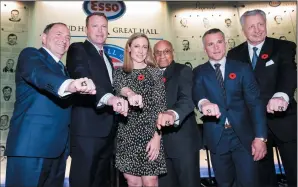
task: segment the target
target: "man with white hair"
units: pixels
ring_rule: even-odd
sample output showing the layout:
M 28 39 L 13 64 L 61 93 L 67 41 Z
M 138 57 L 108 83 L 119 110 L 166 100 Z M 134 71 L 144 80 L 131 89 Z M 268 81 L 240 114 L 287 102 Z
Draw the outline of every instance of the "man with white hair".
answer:
M 287 180 L 288 186 L 292 187 L 297 186 L 297 119 L 297 104 L 294 98 L 294 93 L 297 86 L 297 75 L 295 59 L 296 49 L 296 44 L 292 42 L 267 37 L 266 19 L 266 15 L 264 11 L 256 9 L 251 11 L 246 11 L 240 18 L 242 29 L 247 41 L 232 49 L 228 53 L 228 58 L 245 62 L 250 63 L 253 70 L 261 91 L 261 97 L 264 103 L 267 107 L 263 109 L 267 111 L 268 139 L 267 145 L 268 152 L 264 159 L 260 161 L 259 167 L 260 171 L 260 178 L 263 186 L 277 186 L 273 156 L 273 144 L 276 144 L 280 152 L 281 157 Z

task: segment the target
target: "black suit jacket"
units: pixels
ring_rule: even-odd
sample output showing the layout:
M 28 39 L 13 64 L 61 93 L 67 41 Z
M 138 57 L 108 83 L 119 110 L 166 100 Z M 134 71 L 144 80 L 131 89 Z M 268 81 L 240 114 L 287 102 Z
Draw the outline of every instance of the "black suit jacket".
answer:
M 285 92 L 290 97 L 289 103 L 290 103 L 286 112 L 283 112 L 274 114 L 267 114 L 268 125 L 272 132 L 282 141 L 291 141 L 297 139 L 297 104 L 294 98 L 294 93 L 297 86 L 297 72 L 295 60 L 296 48 L 296 44 L 292 42 L 267 37 L 262 47 L 254 72 L 257 81 L 261 90 L 261 97 L 265 104 L 267 105 L 269 101 L 276 92 Z M 228 52 L 228 58 L 252 64 L 249 55 L 247 42 L 245 42 Z M 269 62 L 271 60 L 274 62 Z
M 92 96 L 88 95 L 76 95 L 74 98 L 74 105 L 72 111 L 70 130 L 71 134 L 83 136 L 96 137 L 104 137 L 108 136 L 114 123 L 114 119 L 112 107 L 104 105 L 98 108 L 97 105 L 100 99 L 107 93 L 113 93 L 113 89 L 112 84 L 109 77 L 107 68 L 103 58 L 99 54 L 95 47 L 90 42 L 86 40 L 84 43 L 80 42 L 71 44 L 68 51 L 67 56 L 67 61 L 66 65 L 71 78 L 75 79 L 85 77 L 92 79 L 95 84 L 96 88 L 96 95 Z M 108 58 L 111 65 L 113 67 L 111 60 L 105 52 L 105 56 Z
M 173 61 L 166 69 L 164 73 L 165 81 L 167 109 L 173 110 L 178 113 L 180 122 L 178 126 L 172 126 L 163 128 L 163 139 L 166 156 L 172 158 L 176 158 L 181 157 L 186 154 L 190 154 L 195 152 L 199 150 L 202 146 L 202 138 L 201 133 L 195 120 L 194 107 L 192 100 L 192 70 L 188 66 L 176 63 Z

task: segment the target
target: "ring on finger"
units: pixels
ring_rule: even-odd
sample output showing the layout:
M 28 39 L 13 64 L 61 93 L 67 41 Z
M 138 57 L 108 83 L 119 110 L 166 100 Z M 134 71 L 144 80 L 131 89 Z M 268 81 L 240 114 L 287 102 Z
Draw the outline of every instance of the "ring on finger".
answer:
M 86 80 L 85 82 L 84 80 L 81 84 L 81 86 L 87 86 Z
M 165 124 L 165 125 L 169 125 L 170 123 L 170 121 L 166 121 Z
M 121 102 L 119 102 L 118 101 L 117 106 L 122 106 Z
M 206 112 L 211 113 L 211 110 L 209 109 L 206 110 L 208 111 Z
M 281 111 L 285 110 L 284 109 L 284 107 L 282 106 L 278 106 L 278 110 Z

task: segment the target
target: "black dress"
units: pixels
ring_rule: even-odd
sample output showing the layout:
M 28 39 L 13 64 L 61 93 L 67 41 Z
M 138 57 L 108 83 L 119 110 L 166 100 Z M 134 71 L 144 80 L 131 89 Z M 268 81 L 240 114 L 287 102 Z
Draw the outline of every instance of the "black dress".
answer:
M 138 107 L 130 107 L 127 118 L 119 123 L 117 134 L 116 161 L 116 167 L 122 172 L 137 176 L 155 176 L 166 173 L 166 165 L 162 141 L 162 139 L 158 158 L 153 161 L 149 161 L 146 150 L 146 146 L 153 136 L 156 130 L 156 122 L 158 114 L 166 110 L 165 88 L 162 75 L 159 69 L 157 68 L 147 66 L 145 69 L 135 69 L 130 73 L 126 73 L 120 68 L 115 71 L 114 78 L 114 86 L 117 95 L 120 95 L 120 90 L 124 87 L 128 87 L 137 94 L 141 95 L 143 99 L 143 103 L 144 107 L 141 109 Z

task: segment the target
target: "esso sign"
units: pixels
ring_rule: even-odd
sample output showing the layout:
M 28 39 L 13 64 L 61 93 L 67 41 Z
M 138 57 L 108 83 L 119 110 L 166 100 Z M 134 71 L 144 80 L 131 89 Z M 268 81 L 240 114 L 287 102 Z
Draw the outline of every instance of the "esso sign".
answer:
M 94 12 L 100 12 L 105 14 L 108 19 L 109 20 L 113 20 L 117 19 L 123 15 L 125 13 L 126 7 L 123 1 L 84 1 L 83 6 L 83 8 L 86 14 L 88 15 Z

